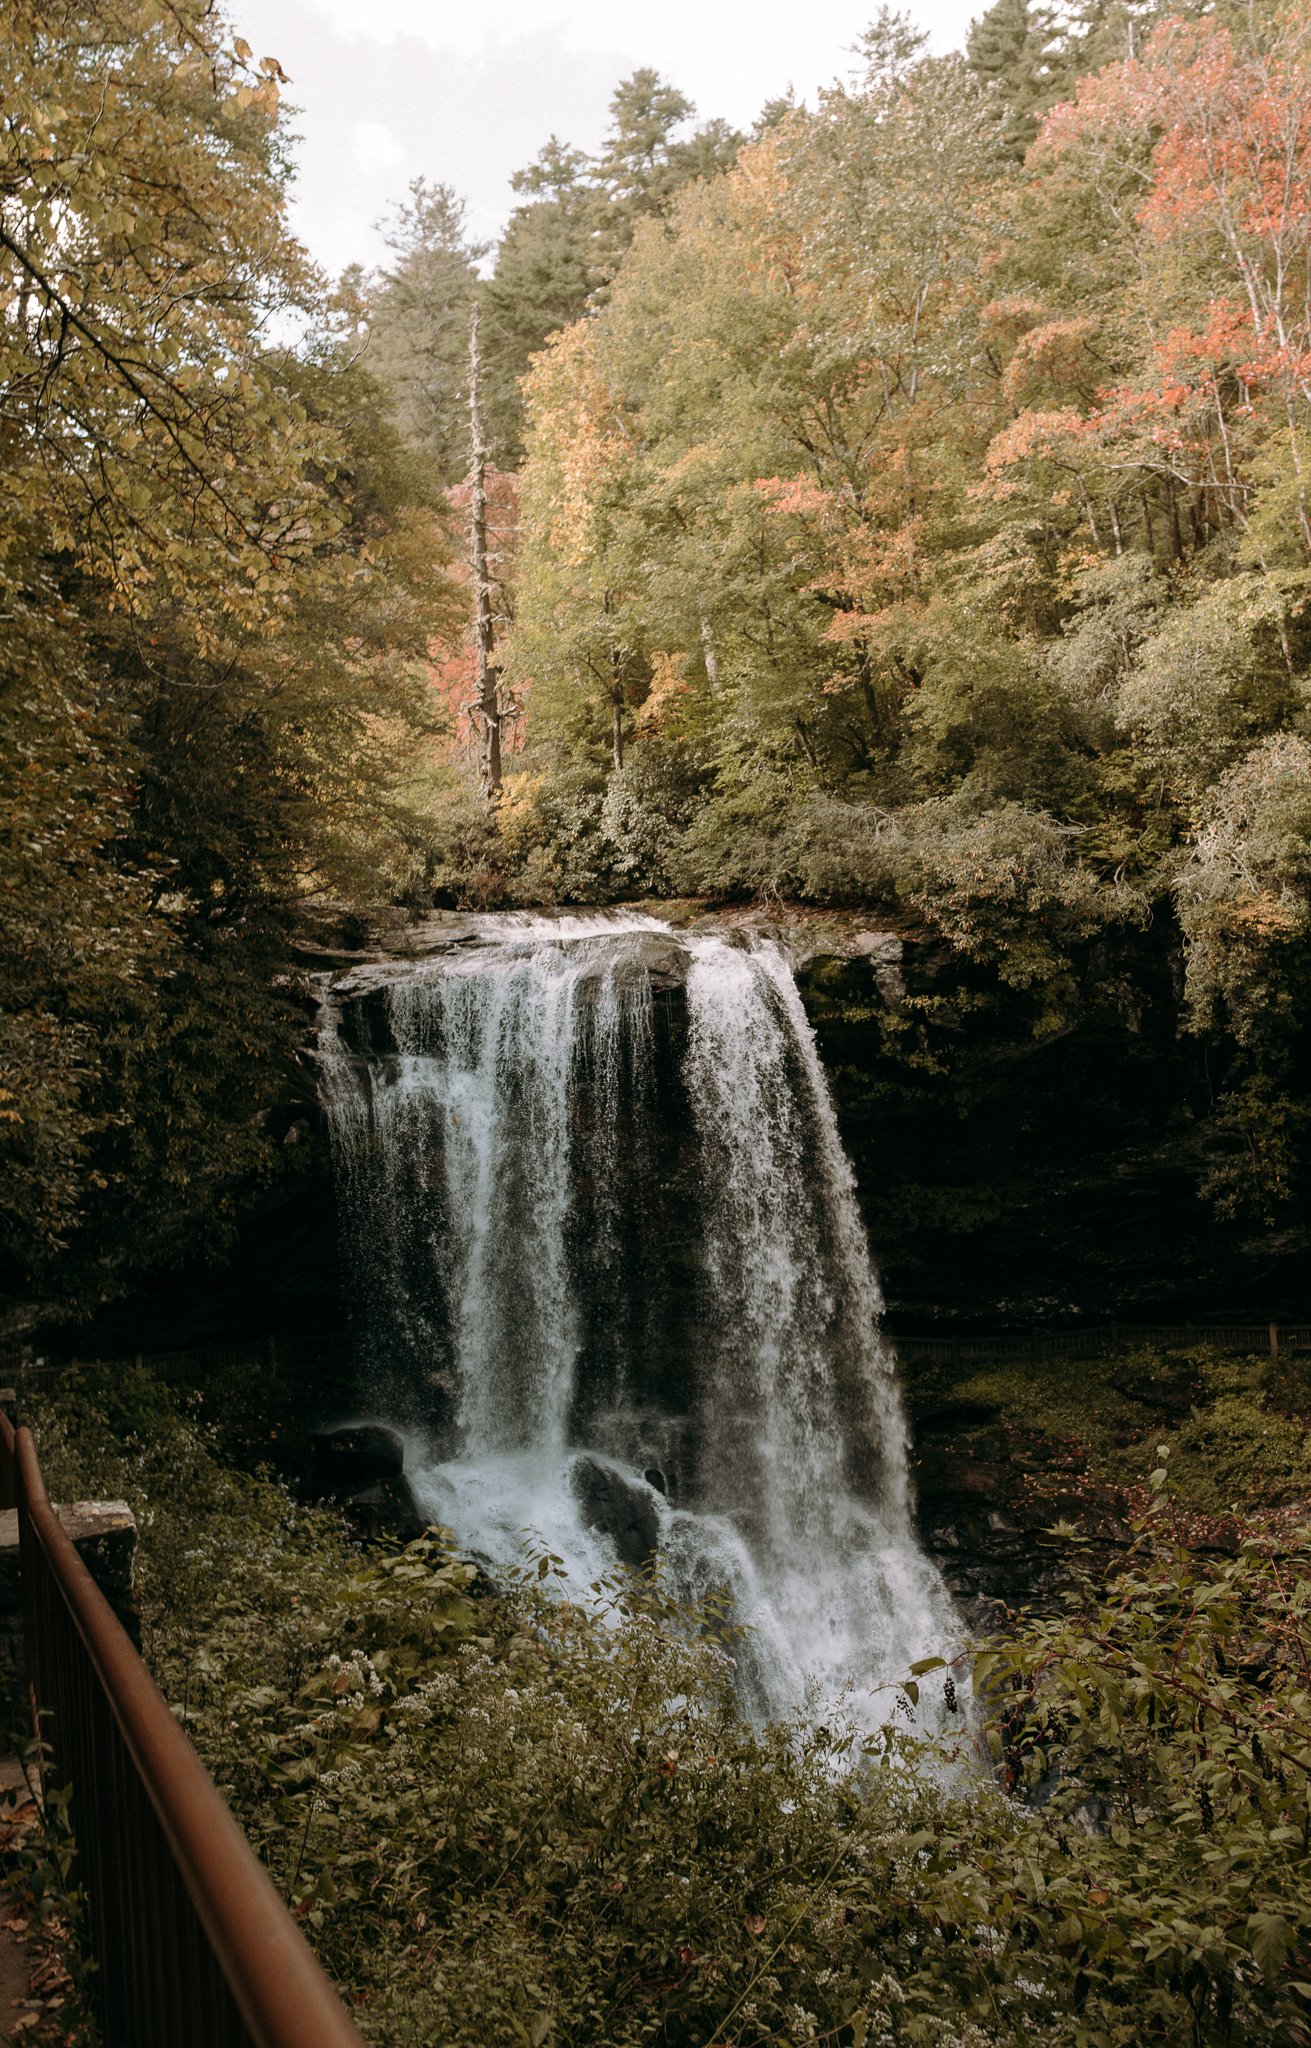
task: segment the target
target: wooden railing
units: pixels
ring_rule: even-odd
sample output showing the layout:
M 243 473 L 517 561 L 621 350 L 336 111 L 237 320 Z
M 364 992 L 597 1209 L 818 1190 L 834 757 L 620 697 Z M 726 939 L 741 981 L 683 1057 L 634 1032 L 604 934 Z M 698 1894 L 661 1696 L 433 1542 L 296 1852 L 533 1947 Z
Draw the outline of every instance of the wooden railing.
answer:
M 87 1942 L 94 1962 L 91 1991 L 106 2048 L 364 2048 L 358 2031 L 50 1504 L 30 1433 L 0 1412 L 0 1501 L 18 1508 L 27 1678 L 43 1747 L 43 1778 L 48 1789 L 67 1787 L 78 1882 L 86 1897 Z
M 1072 1331 L 1006 1330 L 978 1336 L 921 1336 L 889 1330 L 889 1335 L 902 1357 L 954 1363 L 1003 1360 L 1056 1360 L 1114 1356 L 1147 1347 L 1168 1351 L 1205 1347 L 1237 1354 L 1266 1354 L 1273 1356 L 1311 1351 L 1311 1323 L 1199 1323 L 1147 1324 L 1115 1322 Z

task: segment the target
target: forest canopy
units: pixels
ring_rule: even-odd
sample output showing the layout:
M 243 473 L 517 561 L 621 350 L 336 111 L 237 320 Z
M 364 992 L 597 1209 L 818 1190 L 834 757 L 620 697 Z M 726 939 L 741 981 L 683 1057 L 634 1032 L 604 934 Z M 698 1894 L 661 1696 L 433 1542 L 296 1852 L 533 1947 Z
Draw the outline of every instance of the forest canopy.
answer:
M 290 948 L 306 909 L 603 900 L 669 892 L 862 904 L 935 933 L 1027 995 L 1036 1033 L 1068 1023 L 1096 948 L 1168 932 L 1187 1026 L 1209 1042 L 1210 1196 L 1263 1228 L 1279 1224 L 1303 1182 L 1310 886 L 1311 27 L 1301 6 L 1093 1 L 1070 14 L 996 0 L 956 55 L 933 55 L 905 17 L 884 12 L 861 38 L 852 75 L 809 106 L 772 102 L 747 136 L 709 119 L 652 69 L 620 83 L 595 157 L 555 137 L 516 181 L 517 203 L 495 251 L 469 242 L 459 193 L 421 178 L 393 213 L 384 268 L 323 280 L 286 228 L 292 150 L 277 59 L 257 58 L 210 5 L 15 1 L 0 28 L 0 415 L 4 766 L 3 1233 L 10 1284 L 94 1301 L 145 1263 L 221 1245 L 252 1189 L 284 1167 L 274 1111 L 299 1031 Z M 478 689 L 470 568 L 469 326 L 480 317 L 486 636 Z M 479 795 L 480 706 L 495 700 L 507 756 L 490 804 Z
M 1062 37 L 1040 13 L 999 5 L 978 26 L 966 56 L 932 57 L 902 19 L 886 15 L 862 40 L 860 74 L 809 109 L 787 109 L 717 179 L 695 182 L 639 226 L 605 300 L 538 354 L 526 384 L 529 421 L 510 674 L 530 703 L 529 744 L 505 837 L 552 822 L 535 857 L 555 886 L 777 893 L 901 906 L 1013 980 L 1045 987 L 1060 1017 L 1062 966 L 1097 936 L 1177 918 L 1191 1021 L 1225 1035 L 1217 1115 L 1242 1135 L 1242 1167 L 1223 1193 L 1272 1219 L 1297 1169 L 1308 935 L 1308 429 L 1311 425 L 1311 27 L 1300 7 L 1095 15 Z M 1000 62 L 1018 12 L 1029 24 L 1014 63 Z

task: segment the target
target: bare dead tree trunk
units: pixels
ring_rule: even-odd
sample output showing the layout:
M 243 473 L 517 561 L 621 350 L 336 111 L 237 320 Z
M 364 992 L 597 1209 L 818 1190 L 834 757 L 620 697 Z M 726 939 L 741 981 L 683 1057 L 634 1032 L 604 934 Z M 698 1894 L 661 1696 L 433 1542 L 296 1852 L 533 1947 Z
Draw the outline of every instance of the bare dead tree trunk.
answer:
M 624 701 L 621 657 L 616 650 L 612 650 L 610 657 L 612 679 L 611 690 L 612 720 L 612 761 L 615 772 L 622 772 L 624 759 L 623 712 Z
M 707 678 L 711 695 L 718 695 L 718 658 L 709 621 L 703 617 L 700 626 L 700 635 Z
M 488 563 L 486 479 L 487 453 L 483 435 L 480 405 L 481 359 L 479 345 L 479 315 L 476 303 L 471 316 L 469 371 L 471 460 L 470 481 L 470 559 L 475 595 L 476 654 L 477 660 L 475 706 L 481 740 L 481 791 L 490 806 L 498 802 L 502 789 L 501 747 L 503 714 L 500 669 L 495 659 L 495 631 Z

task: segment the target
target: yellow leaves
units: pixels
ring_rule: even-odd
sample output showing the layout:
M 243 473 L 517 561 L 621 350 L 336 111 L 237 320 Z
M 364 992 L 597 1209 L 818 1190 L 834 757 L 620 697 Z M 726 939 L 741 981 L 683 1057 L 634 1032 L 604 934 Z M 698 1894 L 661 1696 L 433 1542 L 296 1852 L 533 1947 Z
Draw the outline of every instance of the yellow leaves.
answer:
M 79 37 L 77 19 L 97 16 L 89 0 L 80 0 L 60 37 L 44 32 L 35 8 L 22 7 L 4 23 L 5 68 L 43 115 L 45 134 L 17 158 L 26 181 L 44 176 L 58 199 L 26 209 L 23 251 L 5 270 L 11 305 L 22 263 L 55 280 L 57 320 L 35 335 L 11 321 L 0 330 L 0 383 L 41 394 L 40 431 L 15 413 L 7 482 L 11 506 L 33 505 L 55 540 L 113 586 L 108 602 L 134 609 L 153 586 L 186 597 L 197 618 L 244 606 L 252 581 L 251 553 L 265 548 L 262 506 L 306 491 L 305 464 L 317 461 L 311 499 L 326 485 L 325 436 L 302 417 L 288 429 L 270 376 L 256 382 L 250 369 L 262 348 L 259 307 L 265 298 L 294 299 L 307 277 L 304 257 L 286 234 L 280 181 L 265 124 L 276 117 L 281 65 L 269 57 L 231 93 L 229 84 L 250 59 L 249 45 L 219 37 L 221 24 L 205 10 L 124 10 L 132 62 L 114 58 L 115 37 Z M 240 102 L 260 119 L 216 126 Z M 45 378 L 29 378 L 33 345 Z M 135 252 L 151 250 L 147 275 Z M 58 113 L 57 145 L 48 122 Z
M 1229 908 L 1228 919 L 1231 926 L 1261 940 L 1276 940 L 1293 937 L 1301 928 L 1305 920 L 1296 907 L 1267 890 L 1239 899 Z
M 280 102 L 279 87 L 291 82 L 277 58 L 266 54 L 259 61 L 258 69 L 260 76 L 259 83 L 239 85 L 233 95 L 234 104 L 241 110 L 253 109 L 270 120 L 276 119 Z M 243 67 L 249 67 L 252 55 L 251 46 L 239 37 L 234 44 L 234 51 Z
M 668 734 L 685 724 L 691 691 L 684 672 L 687 656 L 657 652 L 651 658 L 652 678 L 647 697 L 635 715 L 635 729 L 645 734 Z
M 635 454 L 634 443 L 624 420 L 622 403 L 601 370 L 595 345 L 595 323 L 581 321 L 557 336 L 535 360 L 526 387 L 532 421 L 530 438 L 531 462 L 524 493 L 534 501 L 534 512 L 550 532 L 552 547 L 572 563 L 582 561 L 594 545 L 593 527 L 601 495 Z
M 731 181 L 740 196 L 750 200 L 761 214 L 767 216 L 774 212 L 777 201 L 789 187 L 777 132 L 768 132 L 741 152 L 731 174 Z
M 238 88 L 233 97 L 235 105 L 241 110 L 254 109 L 270 119 L 275 118 L 279 104 L 279 95 L 276 82 L 271 77 L 256 87 L 245 86 Z

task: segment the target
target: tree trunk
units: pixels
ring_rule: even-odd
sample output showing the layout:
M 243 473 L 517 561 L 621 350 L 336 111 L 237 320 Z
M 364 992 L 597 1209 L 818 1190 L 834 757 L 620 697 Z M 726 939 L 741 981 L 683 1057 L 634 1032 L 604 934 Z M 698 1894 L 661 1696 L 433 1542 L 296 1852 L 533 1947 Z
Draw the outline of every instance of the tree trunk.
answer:
M 718 695 L 718 665 L 717 656 L 709 621 L 703 618 L 700 627 L 700 635 L 707 678 L 711 695 Z
M 488 570 L 486 483 L 487 452 L 483 438 L 480 405 L 479 313 L 475 303 L 471 320 L 470 343 L 470 564 L 474 583 L 477 669 L 476 674 L 475 712 L 481 739 L 481 791 L 490 805 L 498 803 L 502 789 L 501 747 L 503 712 L 500 685 L 502 675 L 495 659 L 495 633 L 491 588 Z
M 1175 561 L 1183 560 L 1184 546 L 1179 514 L 1177 495 L 1173 480 L 1167 480 L 1166 489 L 1174 556 Z
M 609 655 L 611 682 L 610 694 L 612 710 L 612 762 L 615 773 L 623 770 L 624 754 L 623 716 L 624 700 L 623 672 L 624 666 L 623 658 L 618 648 L 612 646 Z M 607 596 L 606 605 L 610 609 L 610 602 Z

